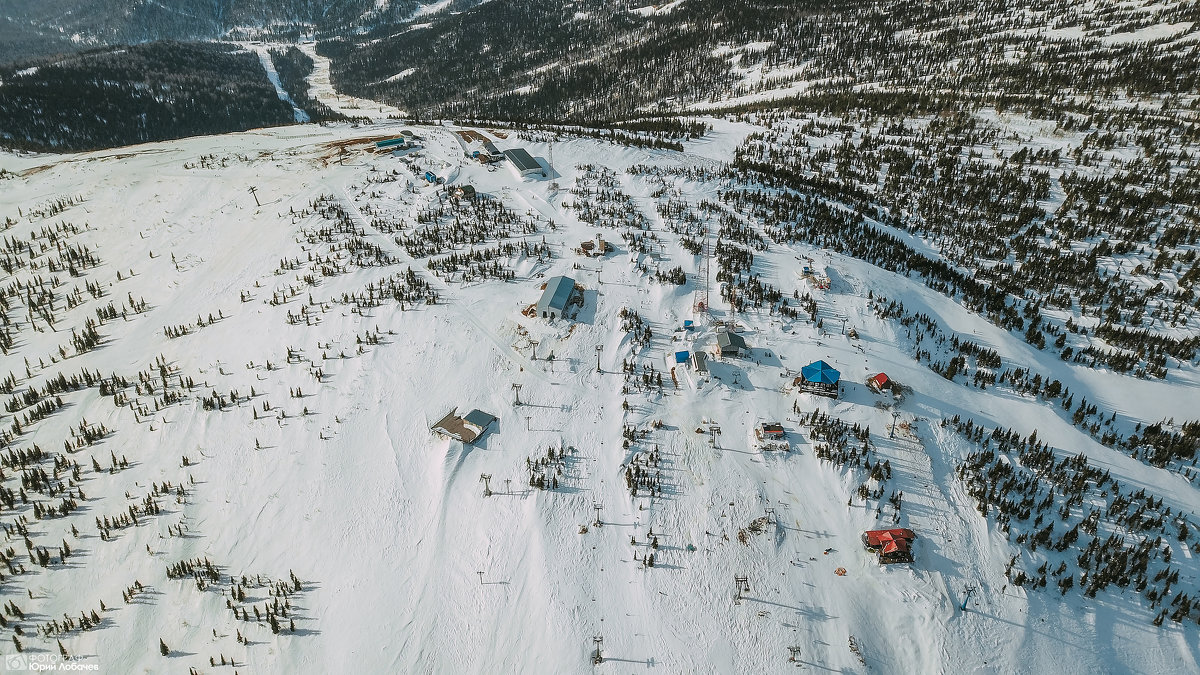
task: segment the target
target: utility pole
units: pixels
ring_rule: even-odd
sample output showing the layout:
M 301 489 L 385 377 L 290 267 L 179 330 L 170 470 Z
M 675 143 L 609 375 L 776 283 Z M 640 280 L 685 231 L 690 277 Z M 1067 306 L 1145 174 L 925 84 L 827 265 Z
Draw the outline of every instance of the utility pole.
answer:
M 511 487 L 511 479 L 505 479 L 506 491 L 506 493 L 511 494 L 512 494 Z
M 698 314 L 707 313 L 709 306 L 709 281 L 710 283 L 709 263 L 712 251 L 708 241 L 708 237 L 707 228 L 701 228 L 700 235 L 703 239 L 702 246 L 702 258 L 699 271 L 698 276 L 702 281 L 698 284 L 699 287 L 696 293 L 693 307 L 693 311 Z
M 527 416 L 525 417 L 526 421 L 526 425 L 527 431 L 528 431 L 532 430 L 530 428 L 531 416 Z
M 255 200 L 257 206 L 261 208 L 261 204 L 257 198 L 256 191 L 257 193 L 257 188 L 254 186 L 249 186 L 248 190 Z
M 484 483 L 485 487 L 484 494 L 485 497 L 490 496 L 493 494 L 490 488 L 490 481 L 493 475 L 484 473 L 486 474 L 481 474 L 480 481 Z
M 517 383 L 513 383 L 512 388 L 515 392 L 515 405 L 519 406 L 522 405 L 519 396 L 520 391 L 523 385 Z
M 597 371 L 598 373 L 602 373 L 600 357 L 601 353 L 603 349 L 603 345 L 596 345 Z
M 894 438 L 894 432 L 896 427 L 896 423 L 898 416 L 898 412 L 893 412 L 893 419 L 890 432 L 889 433 L 889 438 Z

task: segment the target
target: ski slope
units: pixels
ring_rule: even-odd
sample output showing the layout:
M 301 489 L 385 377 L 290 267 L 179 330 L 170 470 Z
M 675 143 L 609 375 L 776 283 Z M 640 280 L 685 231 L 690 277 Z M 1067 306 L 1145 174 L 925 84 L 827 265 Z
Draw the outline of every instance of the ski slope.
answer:
M 1175 473 L 1150 467 L 1092 441 L 1047 403 L 948 381 L 912 359 L 901 327 L 872 313 L 867 293 L 884 294 L 996 349 L 1003 358 L 1046 370 L 1094 400 L 1146 420 L 1194 415 L 1195 390 L 1185 383 L 1140 381 L 1063 364 L 916 282 L 828 251 L 774 244 L 756 255 L 753 272 L 787 293 L 812 290 L 796 274 L 803 258 L 830 273 L 831 288 L 816 295 L 823 326 L 754 310 L 734 315 L 713 288 L 711 318 L 692 312 L 698 257 L 686 253 L 655 211 L 652 182 L 624 170 L 633 165 L 710 167 L 728 157 L 754 125 L 713 120 L 715 130 L 680 153 L 631 149 L 581 138 L 538 144 L 480 129 L 503 148 L 522 146 L 554 170 L 542 180 L 465 160 L 453 127 L 303 125 L 66 156 L 1 156 L 0 215 L 14 219 L 4 236 L 25 239 L 62 221 L 80 227 L 69 242 L 89 247 L 102 262 L 74 277 L 58 272 L 63 289 L 97 283 L 103 294 L 71 308 L 56 304 L 54 325 L 12 309 L 21 337 L 0 362 L 0 377 L 13 372 L 18 392 L 82 370 L 164 379 L 180 400 L 159 405 L 164 389 L 128 390 L 124 405 L 93 387 L 60 394 L 66 406 L 8 444 L 57 452 L 84 420 L 112 433 L 68 456 L 81 465 L 82 508 L 64 518 L 34 519 L 29 504 L 2 510 L 5 525 L 24 515 L 38 547 L 70 541 L 70 559 L 5 578 L 0 589 L 25 612 L 25 657 L 66 651 L 108 673 L 215 671 L 208 658 L 233 658 L 238 672 L 568 672 L 767 673 L 802 669 L 849 672 L 1196 672 L 1197 628 L 1186 623 L 1154 627 L 1146 600 L 1110 589 L 1096 598 L 1013 587 L 1003 569 L 1018 548 L 977 511 L 954 473 L 969 444 L 938 422 L 952 415 L 1032 431 L 1054 446 L 1084 453 L 1125 483 L 1146 486 L 1185 514 L 1200 511 L 1200 492 Z M 419 214 L 449 199 L 443 186 L 426 183 L 399 155 L 370 153 L 370 141 L 393 135 L 408 127 L 424 140 L 406 159 L 501 202 L 537 229 L 521 239 L 549 246 L 550 258 L 515 257 L 510 281 L 434 274 L 379 224 L 395 218 L 420 231 Z M 861 531 L 892 523 L 855 494 L 860 474 L 817 458 L 806 416 L 816 410 L 867 428 L 876 454 L 895 471 L 886 488 L 905 492 L 899 524 L 919 532 L 914 564 L 881 566 L 858 543 Z M 598 231 L 578 218 L 574 186 L 587 163 L 611 168 L 664 244 L 658 255 L 634 254 L 613 230 L 602 232 L 618 249 L 604 259 L 580 258 L 572 249 Z M 303 587 L 288 597 L 296 631 L 231 615 L 229 577 L 248 576 L 246 608 L 271 604 L 270 584 L 292 573 Z M 439 295 L 437 304 L 384 302 L 367 308 L 337 299 L 411 268 Z M 752 350 L 748 357 L 712 359 L 709 379 L 667 360 L 674 351 L 713 348 L 716 321 L 736 321 Z M 521 314 L 555 274 L 572 275 L 584 291 L 577 321 L 551 321 Z M 485 410 L 500 419 L 474 448 L 437 436 L 428 428 L 452 408 Z M 81 354 L 57 351 L 100 305 L 144 298 L 147 309 L 102 323 L 100 346 Z M 841 371 L 846 390 L 838 401 L 799 393 L 790 384 L 801 367 L 820 358 Z M 154 514 L 101 540 L 93 518 L 121 514 L 165 480 L 176 486 Z M 661 494 L 631 496 L 621 469 L 655 451 Z M 323 194 L 343 207 L 362 236 L 322 239 L 323 217 L 311 207 Z M 99 627 L 43 637 L 33 626 L 100 605 L 106 604 Z M 525 459 L 544 457 L 548 448 L 563 452 L 557 490 L 531 488 Z M 221 579 L 206 586 L 165 575 L 167 565 L 198 557 L 219 565 Z M 753 428 L 770 420 L 784 424 L 791 452 L 759 450 Z M 861 384 L 882 370 L 915 392 L 898 402 Z M 380 266 L 353 266 L 347 241 L 369 242 L 394 262 Z M 620 373 L 626 359 L 655 366 L 665 385 L 644 387 Z M 686 202 L 716 201 L 720 182 L 678 181 Z M 635 310 L 653 332 L 648 345 L 636 347 L 619 314 Z M 681 265 L 690 278 L 683 287 L 653 283 L 647 272 Z M 1176 546 L 1185 586 L 1194 588 L 1197 566 L 1186 546 Z M 45 217 L 37 209 L 72 196 L 76 203 Z M 205 410 L 203 399 L 215 392 L 229 400 L 218 410 Z M 8 275 L 6 284 L 51 273 L 26 269 Z M 735 599 L 734 576 L 747 576 L 750 591 Z M 602 637 L 602 664 L 590 661 L 595 637 Z M 128 603 L 120 596 L 136 581 L 145 588 Z M 626 448 L 623 424 L 644 431 Z M 109 473 L 110 452 L 129 466 Z M 5 487 L 20 484 L 5 466 Z M 22 559 L 21 536 L 8 536 Z

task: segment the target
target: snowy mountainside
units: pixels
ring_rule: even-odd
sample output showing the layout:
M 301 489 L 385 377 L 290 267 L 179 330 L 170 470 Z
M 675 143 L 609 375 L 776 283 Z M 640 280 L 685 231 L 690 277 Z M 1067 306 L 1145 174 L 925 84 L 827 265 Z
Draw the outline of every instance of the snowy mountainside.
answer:
M 1099 440 L 1081 425 L 1118 410 L 1123 434 L 1162 421 L 1165 434 L 1194 416 L 1195 362 L 1172 362 L 1172 378 L 1145 379 L 1069 362 L 1037 349 L 921 279 L 771 232 L 780 226 L 732 196 L 786 193 L 729 172 L 736 150 L 767 129 L 763 121 L 706 119 L 712 130 L 677 151 L 637 148 L 566 134 L 398 123 L 379 117 L 375 125 L 302 125 L 73 155 L 0 156 L 4 321 L 3 504 L 8 567 L 0 584 L 11 611 L 0 650 L 25 659 L 60 652 L 115 672 L 218 671 L 231 658 L 238 672 L 786 672 L 798 667 L 856 672 L 1187 672 L 1197 670 L 1196 475 L 1177 457 L 1163 467 Z M 914 563 L 880 566 L 858 539 L 865 529 L 898 526 L 917 531 Z M 582 301 L 573 320 L 545 320 L 529 311 L 549 278 L 572 275 Z M 499 418 L 473 447 L 430 432 L 449 411 L 481 410 Z M 1015 369 L 1034 370 L 1100 407 L 1081 422 L 1042 389 L 1025 391 Z M 818 358 L 842 372 L 837 400 L 800 392 L 793 378 Z M 529 150 L 546 176 L 469 158 L 484 143 Z M 995 352 L 971 351 L 964 372 L 1009 373 L 986 387 L 946 368 L 964 340 Z M 726 321 L 749 343 L 742 357 L 711 354 Z M 704 255 L 712 247 L 710 313 L 695 312 Z M 789 450 L 771 449 L 754 434 L 763 422 L 781 423 Z M 415 148 L 375 154 L 372 142 L 398 137 L 411 130 Z M 710 353 L 706 374 L 675 360 L 676 351 Z M 902 387 L 876 394 L 865 380 L 883 371 Z M 598 234 L 615 249 L 602 257 L 579 253 Z M 1062 487 L 1056 478 L 1083 473 L 1077 454 L 1099 473 Z M 1059 550 L 1063 530 L 1099 513 Z
M 536 3 L 497 0 L 461 10 L 416 17 L 406 23 L 377 25 L 364 33 L 322 32 L 318 49 L 333 60 L 333 80 L 340 90 L 417 112 L 425 118 L 587 123 L 626 120 L 658 114 L 780 106 L 815 111 L 870 105 L 870 94 L 880 95 L 895 110 L 923 104 L 933 110 L 1006 100 L 1065 109 L 1106 105 L 1112 91 L 1126 91 L 1149 95 L 1195 93 L 1196 73 L 1187 64 L 1196 60 L 1200 8 L 1184 0 L 1066 2 L 1062 0 L 992 0 L 970 3 L 913 3 L 902 0 L 864 1 L 692 0 L 669 2 L 569 0 Z

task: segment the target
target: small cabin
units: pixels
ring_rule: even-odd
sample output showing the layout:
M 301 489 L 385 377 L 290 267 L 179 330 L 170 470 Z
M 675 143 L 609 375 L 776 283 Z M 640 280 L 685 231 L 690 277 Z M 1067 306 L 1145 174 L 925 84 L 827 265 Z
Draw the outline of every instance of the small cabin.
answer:
M 756 430 L 756 434 L 759 440 L 784 440 L 785 436 L 784 428 L 779 423 L 761 423 Z
M 886 374 L 881 372 L 869 378 L 866 383 L 868 387 L 877 392 L 881 392 L 891 388 L 891 382 L 889 378 Z
M 614 248 L 612 244 L 604 240 L 602 234 L 597 234 L 593 240 L 586 240 L 581 242 L 578 252 L 589 257 L 602 257 L 608 253 L 612 252 Z

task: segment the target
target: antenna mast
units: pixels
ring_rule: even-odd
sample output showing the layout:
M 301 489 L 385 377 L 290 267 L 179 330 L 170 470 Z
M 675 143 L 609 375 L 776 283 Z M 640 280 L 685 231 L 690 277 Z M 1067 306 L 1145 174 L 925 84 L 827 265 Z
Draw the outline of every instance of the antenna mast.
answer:
M 709 304 L 710 260 L 712 252 L 709 242 L 707 228 L 702 228 L 701 233 L 704 239 L 702 249 L 702 259 L 700 265 L 699 276 L 701 277 L 701 281 L 695 297 L 694 310 L 696 314 L 708 313 Z

